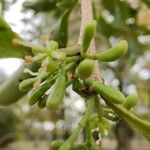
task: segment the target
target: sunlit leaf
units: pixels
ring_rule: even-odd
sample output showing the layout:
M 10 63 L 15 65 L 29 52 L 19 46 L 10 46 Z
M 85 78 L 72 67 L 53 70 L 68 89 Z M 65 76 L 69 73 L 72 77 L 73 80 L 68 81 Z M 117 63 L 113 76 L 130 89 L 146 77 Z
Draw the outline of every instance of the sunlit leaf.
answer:
M 132 128 L 136 130 L 140 133 L 150 142 L 150 122 L 146 121 L 143 120 L 139 118 L 129 111 L 123 107 L 123 106 L 111 103 L 111 105 L 109 102 L 110 107 L 112 107 L 115 112 L 119 114 L 118 115 L 128 123 Z
M 0 58 L 5 58 L 12 57 L 21 58 L 25 56 L 26 55 L 31 53 L 29 48 L 21 46 L 14 45 L 12 42 L 14 38 L 20 38 L 19 35 L 12 31 L 8 24 L 6 23 L 4 19 L 0 16 Z

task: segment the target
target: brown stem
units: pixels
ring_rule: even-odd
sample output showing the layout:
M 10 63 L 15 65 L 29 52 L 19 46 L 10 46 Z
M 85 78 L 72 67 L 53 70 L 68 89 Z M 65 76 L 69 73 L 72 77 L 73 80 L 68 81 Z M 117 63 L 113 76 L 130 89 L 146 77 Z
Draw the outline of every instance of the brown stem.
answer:
M 80 34 L 78 42 L 79 43 L 81 44 L 82 40 L 83 30 L 85 25 L 89 22 L 93 20 L 92 4 L 92 0 L 81 0 L 81 21 Z M 101 77 L 99 67 L 98 62 L 95 62 L 95 69 L 92 76 L 92 79 L 99 80 L 101 82 L 103 82 L 103 78 Z M 90 44 L 89 49 L 88 47 L 88 51 L 90 54 L 94 54 L 95 52 L 95 48 L 94 39 L 93 39 Z

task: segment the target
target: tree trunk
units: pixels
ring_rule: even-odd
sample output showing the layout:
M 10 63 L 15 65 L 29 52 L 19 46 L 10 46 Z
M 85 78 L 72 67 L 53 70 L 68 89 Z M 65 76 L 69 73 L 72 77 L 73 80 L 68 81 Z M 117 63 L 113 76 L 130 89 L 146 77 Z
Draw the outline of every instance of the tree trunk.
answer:
M 127 123 L 122 120 L 120 120 L 116 125 L 114 130 L 116 135 L 117 141 L 117 146 L 116 150 L 131 150 L 131 139 L 133 135 L 133 130 L 129 127 Z

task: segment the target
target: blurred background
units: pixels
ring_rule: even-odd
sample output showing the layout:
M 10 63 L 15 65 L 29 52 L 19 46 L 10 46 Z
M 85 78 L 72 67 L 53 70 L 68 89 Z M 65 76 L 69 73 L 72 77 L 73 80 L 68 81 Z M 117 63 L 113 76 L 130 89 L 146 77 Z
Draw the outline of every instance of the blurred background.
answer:
M 114 45 L 121 39 L 127 39 L 129 46 L 129 50 L 126 56 L 118 61 L 111 63 L 100 64 L 101 73 L 104 78 L 106 83 L 119 89 L 126 95 L 131 94 L 137 91 L 139 95 L 139 100 L 133 111 L 140 117 L 150 121 L 150 0 L 93 0 L 93 10 L 95 19 L 98 21 L 97 34 L 95 40 L 97 50 L 102 51 Z M 0 150 L 48 150 L 51 141 L 57 139 L 67 139 L 74 128 L 75 128 L 85 111 L 85 104 L 82 98 L 69 88 L 68 88 L 63 106 L 58 110 L 54 112 L 43 109 L 41 110 L 36 106 L 29 107 L 25 96 L 16 103 L 8 107 L 4 107 L 0 106 Z M 56 8 L 56 2 L 60 0 L 0 0 L 0 11 L 13 30 L 22 36 L 26 40 L 36 43 L 40 43 L 48 34 L 52 40 L 57 22 L 61 19 L 61 11 Z M 121 120 L 116 123 L 111 122 L 112 125 L 110 130 L 102 138 L 102 146 L 104 150 L 150 150 L 150 144 L 145 139 L 130 128 L 124 121 Z M 68 45 L 72 45 L 78 40 L 80 25 L 80 3 L 77 3 L 69 17 L 68 24 L 69 28 L 68 35 L 69 36 Z M 22 60 L 16 59 L 0 59 L 0 85 L 15 72 L 22 62 Z M 84 130 L 78 139 L 80 141 L 84 140 L 85 137 Z

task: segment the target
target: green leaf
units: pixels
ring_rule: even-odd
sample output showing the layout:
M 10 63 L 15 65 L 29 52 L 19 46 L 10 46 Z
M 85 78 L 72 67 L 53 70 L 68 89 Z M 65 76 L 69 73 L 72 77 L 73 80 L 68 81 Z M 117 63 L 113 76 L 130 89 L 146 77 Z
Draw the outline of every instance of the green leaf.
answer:
M 127 19 L 132 16 L 134 15 L 134 11 L 135 11 L 129 4 L 128 2 L 124 1 L 115 0 L 111 0 L 111 2 L 110 4 L 110 0 L 102 0 L 102 3 L 105 8 L 109 11 L 110 11 L 111 15 L 113 15 L 115 17 L 114 20 L 115 21 L 117 21 L 117 23 L 125 23 L 126 19 Z
M 115 28 L 120 30 L 127 31 L 128 29 L 128 27 L 126 23 L 127 19 L 132 18 L 130 17 L 135 17 L 136 11 L 136 10 L 131 7 L 128 2 L 124 1 L 115 0 L 111 0 L 111 2 L 110 4 L 110 0 L 102 0 L 102 3 L 105 8 L 109 11 L 112 16 L 114 16 L 114 21 L 112 23 L 113 28 Z
M 33 0 L 35 1 L 24 2 L 24 4 L 23 5 L 25 9 L 33 9 L 36 13 L 41 12 L 45 12 L 56 9 L 56 3 L 60 0 Z
M 116 104 L 111 103 L 106 100 L 107 104 L 117 113 L 118 113 L 118 115 L 128 123 L 132 128 L 136 130 L 140 133 L 150 142 L 150 122 L 145 121 L 139 118 L 123 107 L 123 106 Z
M 78 0 L 68 0 L 70 1 L 66 0 L 59 0 L 59 3 L 58 1 L 56 6 L 61 9 L 64 10 L 72 7 L 76 4 Z
M 115 34 L 115 35 L 119 35 L 120 37 L 120 29 L 116 28 L 110 23 L 106 22 L 105 18 L 103 16 L 99 16 L 97 28 L 99 30 L 97 31 L 103 34 L 107 37 L 109 37 Z
M 52 39 L 58 42 L 59 48 L 62 48 L 66 47 L 68 40 L 68 21 L 69 15 L 71 11 L 72 10 L 66 10 L 59 19 L 55 26 L 55 28 L 53 30 L 51 34 L 52 34 Z
M 23 65 L 25 64 L 22 64 L 12 76 L 8 79 L 1 84 L 3 85 L 0 85 L 0 105 L 9 105 L 16 102 L 18 100 L 23 96 L 27 93 L 19 90 L 19 85 L 22 80 L 23 82 L 23 80 L 31 77 L 30 75 L 26 74 L 23 72 L 24 68 L 25 67 L 27 67 L 31 69 L 33 71 L 37 71 L 39 67 L 40 66 L 36 63 L 31 64 L 26 66 Z
M 111 0 L 111 3 L 110 0 L 102 0 L 102 4 L 104 7 L 112 12 L 114 11 L 115 0 Z
M 46 12 L 53 11 L 55 15 L 55 17 L 59 17 L 63 12 L 64 11 L 71 8 L 72 7 L 77 3 L 77 0 L 68 0 L 70 1 L 66 0 L 36 0 L 32 1 L 32 0 L 28 2 L 24 2 L 23 5 L 25 9 L 31 9 L 35 11 L 35 13 L 44 12 Z
M 31 54 L 30 48 L 22 46 L 19 46 L 15 45 L 12 43 L 13 39 L 17 38 L 21 39 L 18 34 L 17 34 L 11 30 L 11 29 L 7 23 L 2 17 L 1 15 L 0 17 L 0 58 L 10 58 L 8 57 L 20 58 L 25 57 L 23 56 Z
M 20 80 L 23 73 L 24 66 L 22 65 L 16 72 L 16 73 L 5 82 L 0 86 L 0 105 L 10 105 L 10 104 L 15 102 L 26 93 L 19 90 L 19 78 Z
M 129 7 L 126 2 L 115 0 L 115 4 L 114 9 L 115 7 L 114 14 L 114 18 L 115 16 L 114 21 L 114 23 L 121 26 L 122 25 L 124 25 L 126 20 L 130 17 L 129 12 L 130 14 L 130 10 Z
M 86 24 L 83 31 L 82 46 L 83 53 L 84 52 L 86 52 L 90 44 L 92 39 L 94 38 L 96 31 L 97 22 L 95 20 L 93 21 L 92 21 Z
M 150 6 L 150 0 L 143 0 L 142 2 L 146 3 L 149 8 Z

